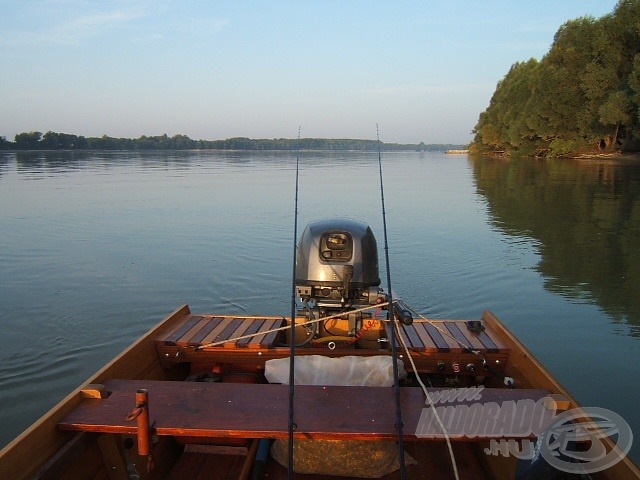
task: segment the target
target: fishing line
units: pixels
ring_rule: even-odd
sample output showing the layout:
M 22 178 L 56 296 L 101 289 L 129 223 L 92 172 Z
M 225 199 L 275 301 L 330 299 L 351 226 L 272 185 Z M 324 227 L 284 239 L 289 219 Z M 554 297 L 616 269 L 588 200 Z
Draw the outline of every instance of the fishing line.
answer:
M 426 317 L 404 302 L 396 300 L 396 304 L 400 303 L 409 311 L 416 315 L 421 319 L 428 323 L 441 333 L 444 336 L 446 336 L 458 344 L 464 349 L 478 356 L 482 357 L 482 362 L 485 369 L 490 373 L 497 377 L 503 379 L 505 385 L 510 388 L 514 388 L 514 379 L 492 368 L 489 361 L 484 353 L 462 342 L 456 338 L 447 330 L 443 329 L 434 322 L 426 318 Z
M 233 343 L 242 340 L 259 336 L 265 335 L 270 333 L 284 331 L 290 329 L 290 324 L 282 327 L 278 327 L 266 330 L 260 330 L 254 333 L 229 338 L 192 347 L 196 351 L 214 347 L 228 343 Z M 298 327 L 316 324 L 333 319 L 344 317 L 344 312 L 340 312 L 335 314 L 323 317 L 316 318 L 295 324 Z M 358 309 L 350 310 L 350 313 L 354 314 L 370 310 L 378 309 L 386 307 L 390 303 L 384 302 L 379 304 L 367 306 Z
M 394 325 L 394 313 L 395 309 L 393 304 L 388 241 L 384 194 L 383 177 L 380 140 L 378 124 L 376 125 L 380 187 L 384 239 L 385 261 L 386 265 L 387 287 L 387 291 L 389 306 L 387 309 L 387 319 L 390 323 L 390 332 L 391 354 L 393 361 L 393 366 L 394 388 L 396 404 L 396 426 L 400 465 L 400 475 L 402 480 L 406 480 L 406 471 L 404 451 L 402 414 L 400 400 L 400 390 L 398 374 L 398 365 L 396 341 L 396 335 Z
M 439 414 L 431 396 L 427 388 L 421 378 L 419 374 L 413 358 L 399 327 L 398 329 L 398 336 L 415 374 L 416 379 L 421 387 L 426 398 L 426 402 L 432 409 L 433 415 L 442 431 L 443 432 L 451 462 L 452 467 L 455 480 L 459 480 L 459 476 L 457 464 L 451 443 L 451 440 L 448 432 Z
M 289 382 L 289 402 L 288 411 L 289 415 L 288 428 L 288 478 L 293 479 L 294 472 L 293 468 L 294 454 L 294 447 L 293 440 L 295 427 L 294 414 L 295 372 L 294 368 L 295 350 L 296 346 L 295 337 L 296 299 L 296 293 L 295 278 L 296 270 L 298 215 L 299 172 L 300 135 L 301 127 L 299 125 L 296 149 L 295 193 L 294 210 L 293 254 L 292 276 L 291 285 L 291 307 L 290 340 Z

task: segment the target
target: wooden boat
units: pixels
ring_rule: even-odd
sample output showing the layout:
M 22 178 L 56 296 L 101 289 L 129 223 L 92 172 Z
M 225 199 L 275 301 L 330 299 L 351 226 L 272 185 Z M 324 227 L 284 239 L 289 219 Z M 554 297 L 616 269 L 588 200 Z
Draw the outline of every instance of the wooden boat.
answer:
M 293 336 L 287 317 L 254 317 L 192 313 L 186 304 L 175 310 L 70 394 L 0 452 L 0 477 L 4 479 L 205 479 L 253 479 L 260 470 L 270 480 L 287 478 L 289 470 L 264 453 L 265 439 L 288 439 L 288 386 L 266 382 L 265 367 L 270 361 L 289 358 L 288 340 L 309 335 L 304 326 L 310 316 L 297 315 Z M 425 392 L 416 382 L 417 378 L 430 382 L 430 400 L 439 396 L 444 406 L 499 405 L 521 401 L 542 402 L 546 408 L 566 411 L 578 408 L 577 402 L 489 310 L 473 321 L 414 318 L 413 322 L 393 322 L 372 314 L 354 336 L 352 310 L 323 322 L 323 330 L 313 329 L 314 341 L 296 347 L 296 361 L 321 354 L 323 359 L 366 358 L 390 358 L 393 350 L 388 340 L 397 336 L 397 355 L 409 373 L 399 390 L 405 451 L 416 461 L 401 471 L 410 479 L 454 479 L 453 464 L 447 446 L 450 442 L 459 479 L 514 479 L 521 464 L 515 454 L 536 435 L 531 431 L 516 432 L 482 429 L 458 435 L 450 429 L 447 440 L 438 426 L 423 420 L 433 408 L 425 404 Z M 387 386 L 295 385 L 295 441 L 326 443 L 334 450 L 316 450 L 315 457 L 326 465 L 341 461 L 332 455 L 364 445 L 360 460 L 370 463 L 377 445 L 396 443 L 395 390 Z M 616 461 L 604 470 L 592 473 L 590 479 L 640 479 L 640 470 L 620 451 Z M 570 473 L 542 471 L 537 477 L 532 472 L 518 478 L 578 478 Z M 609 436 L 601 439 L 607 452 L 616 452 L 617 447 Z M 313 288 L 301 281 L 297 292 L 304 297 Z M 319 473 L 296 474 L 296 478 L 329 478 Z M 381 478 L 398 478 L 398 471 L 390 471 Z M 331 294 L 326 292 L 325 302 L 331 303 Z M 370 286 L 360 286 L 359 295 Z M 398 325 L 392 336 L 392 324 Z

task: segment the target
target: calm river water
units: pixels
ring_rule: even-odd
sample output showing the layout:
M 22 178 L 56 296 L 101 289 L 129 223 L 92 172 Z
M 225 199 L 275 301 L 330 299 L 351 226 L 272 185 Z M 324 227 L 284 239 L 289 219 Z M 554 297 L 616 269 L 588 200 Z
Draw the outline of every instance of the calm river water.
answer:
M 0 152 L 0 426 L 0 446 L 5 444 L 108 360 L 177 306 L 187 302 L 195 312 L 281 315 L 289 312 L 296 156 L 289 153 L 153 152 L 82 153 Z M 411 305 L 428 316 L 443 318 L 477 318 L 485 308 L 493 310 L 584 406 L 606 407 L 625 417 L 637 435 L 640 431 L 639 388 L 640 338 L 640 163 L 608 160 L 568 161 L 501 160 L 429 153 L 383 153 L 385 193 L 393 288 Z M 383 248 L 377 153 L 301 153 L 300 163 L 299 226 L 322 218 L 347 217 L 369 222 Z M 639 440 L 631 452 L 640 461 Z

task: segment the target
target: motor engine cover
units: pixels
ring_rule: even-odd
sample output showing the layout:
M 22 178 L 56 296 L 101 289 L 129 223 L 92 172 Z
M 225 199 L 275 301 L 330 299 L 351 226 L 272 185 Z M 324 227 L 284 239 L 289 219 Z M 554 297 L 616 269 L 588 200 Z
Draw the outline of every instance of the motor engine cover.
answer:
M 360 297 L 365 291 L 368 296 L 369 289 L 380 285 L 376 239 L 371 229 L 367 224 L 347 219 L 314 221 L 305 228 L 298 245 L 296 257 L 295 282 L 300 298 L 321 297 L 329 297 L 345 290 L 350 292 L 350 297 Z

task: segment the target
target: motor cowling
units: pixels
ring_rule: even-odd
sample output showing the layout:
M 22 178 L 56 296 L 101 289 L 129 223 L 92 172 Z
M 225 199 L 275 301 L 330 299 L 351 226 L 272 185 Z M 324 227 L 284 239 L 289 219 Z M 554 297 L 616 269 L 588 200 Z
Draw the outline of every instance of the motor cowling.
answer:
M 317 306 L 332 309 L 338 309 L 358 305 L 375 304 L 378 298 L 380 282 L 376 239 L 370 227 L 364 223 L 345 219 L 314 221 L 305 228 L 298 244 L 296 258 L 295 283 L 298 296 L 305 302 L 314 301 Z

